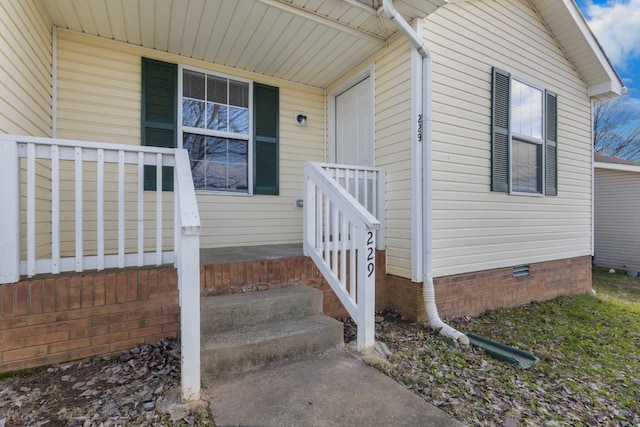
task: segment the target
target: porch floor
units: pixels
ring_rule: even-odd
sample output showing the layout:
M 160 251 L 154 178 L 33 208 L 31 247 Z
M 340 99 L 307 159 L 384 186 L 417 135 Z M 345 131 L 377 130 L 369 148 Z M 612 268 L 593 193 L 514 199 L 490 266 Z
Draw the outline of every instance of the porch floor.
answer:
M 261 260 L 265 260 L 303 256 L 303 250 L 302 243 L 296 243 L 292 244 L 279 244 L 271 245 L 249 246 L 214 248 L 201 248 L 200 253 L 200 265 L 210 265 L 232 263 Z

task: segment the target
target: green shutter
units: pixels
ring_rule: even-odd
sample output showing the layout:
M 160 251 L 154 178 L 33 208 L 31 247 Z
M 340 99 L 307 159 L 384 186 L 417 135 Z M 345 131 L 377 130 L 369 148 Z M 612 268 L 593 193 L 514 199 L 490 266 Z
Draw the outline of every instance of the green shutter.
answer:
M 279 195 L 279 88 L 256 83 L 253 86 L 254 120 L 254 177 L 253 194 Z
M 545 136 L 546 164 L 545 162 L 546 173 L 545 177 L 546 183 L 545 194 L 552 196 L 557 195 L 557 94 L 547 91 L 545 92 L 546 106 L 546 131 Z
M 509 125 L 510 119 L 510 74 L 494 67 L 492 74 L 492 104 L 491 127 L 491 190 L 501 192 L 509 192 L 509 169 L 510 147 L 509 141 L 510 133 Z
M 141 109 L 142 123 L 142 145 L 159 147 L 176 148 L 177 116 L 177 65 L 142 57 L 142 105 Z M 156 190 L 156 166 L 144 166 L 144 190 Z M 173 167 L 162 167 L 162 191 L 173 191 Z

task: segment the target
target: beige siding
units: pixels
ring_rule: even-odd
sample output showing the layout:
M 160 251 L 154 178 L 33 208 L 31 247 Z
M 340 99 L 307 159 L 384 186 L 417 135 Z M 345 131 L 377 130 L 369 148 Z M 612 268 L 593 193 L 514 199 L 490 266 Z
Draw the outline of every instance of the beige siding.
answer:
M 411 114 L 411 68 L 409 43 L 403 38 L 397 37 L 384 52 L 375 59 L 375 112 L 376 166 L 386 169 L 386 229 L 387 273 L 403 277 L 411 278 L 411 176 L 410 172 L 411 146 L 410 120 Z
M 433 56 L 433 223 L 434 275 L 440 276 L 591 254 L 591 186 L 590 101 L 586 95 L 587 88 L 560 50 L 526 0 L 499 0 L 450 4 L 440 9 L 425 21 L 425 38 Z M 557 93 L 559 103 L 558 196 L 533 197 L 490 192 L 490 132 L 491 69 L 493 65 Z
M 20 134 L 38 136 L 51 136 L 51 45 L 51 24 L 39 1 L 31 0 L 7 0 L 0 3 L 0 84 L 0 133 Z
M 294 198 L 302 195 L 302 167 L 305 160 L 323 160 L 323 92 L 317 89 L 268 78 L 177 56 L 67 31 L 60 30 L 58 41 L 59 84 L 58 95 L 58 135 L 62 138 L 100 141 L 140 145 L 141 60 L 143 56 L 220 72 L 280 87 L 280 196 L 258 196 L 197 194 L 202 222 L 201 247 L 218 247 L 302 242 L 302 209 L 294 207 Z M 306 127 L 294 126 L 295 111 L 304 111 L 309 117 Z
M 598 265 L 609 267 L 640 271 L 640 170 L 636 172 L 595 168 L 594 222 L 595 250 Z

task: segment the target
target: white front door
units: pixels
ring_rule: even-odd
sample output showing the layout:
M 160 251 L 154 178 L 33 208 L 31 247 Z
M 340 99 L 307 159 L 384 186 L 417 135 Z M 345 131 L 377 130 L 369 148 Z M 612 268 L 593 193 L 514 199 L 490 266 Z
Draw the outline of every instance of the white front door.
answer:
M 374 145 L 371 128 L 372 104 L 371 98 L 370 77 L 366 78 L 335 96 L 335 159 L 335 163 L 365 166 L 374 166 Z

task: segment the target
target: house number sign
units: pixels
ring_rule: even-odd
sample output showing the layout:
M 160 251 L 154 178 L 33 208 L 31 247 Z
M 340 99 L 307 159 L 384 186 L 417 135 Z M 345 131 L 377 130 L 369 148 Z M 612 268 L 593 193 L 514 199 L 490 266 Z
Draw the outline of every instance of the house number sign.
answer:
M 368 231 L 367 234 L 367 277 L 371 277 L 375 271 L 375 259 L 374 238 L 373 231 Z

